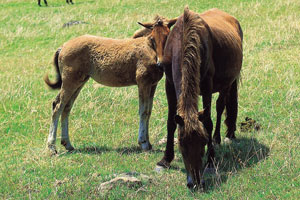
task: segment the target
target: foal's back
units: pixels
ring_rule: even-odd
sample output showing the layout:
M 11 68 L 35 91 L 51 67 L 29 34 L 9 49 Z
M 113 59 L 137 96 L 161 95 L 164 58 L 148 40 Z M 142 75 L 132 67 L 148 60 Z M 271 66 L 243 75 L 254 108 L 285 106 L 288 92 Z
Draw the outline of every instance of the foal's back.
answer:
M 136 79 L 139 71 L 147 71 L 146 66 L 155 66 L 156 61 L 155 59 L 156 55 L 154 50 L 150 48 L 145 38 L 129 39 L 115 39 L 93 36 L 89 35 L 85 35 L 73 39 L 65 43 L 62 48 L 59 59 L 63 65 L 63 70 L 68 71 L 79 71 L 84 74 L 87 74 L 99 83 L 109 86 L 117 87 L 133 85 L 137 84 Z

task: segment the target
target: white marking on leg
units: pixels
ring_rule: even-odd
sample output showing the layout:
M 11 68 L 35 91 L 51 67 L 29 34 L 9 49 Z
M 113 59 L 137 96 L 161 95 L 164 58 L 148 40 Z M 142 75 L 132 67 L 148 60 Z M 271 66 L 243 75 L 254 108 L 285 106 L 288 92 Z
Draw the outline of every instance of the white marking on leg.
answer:
M 47 144 L 49 149 L 52 153 L 56 153 L 56 149 L 55 145 L 57 133 L 57 130 L 59 118 L 62 112 L 63 107 L 60 103 L 59 108 L 60 109 L 55 108 L 53 113 L 52 116 L 52 123 L 50 125 L 50 130 L 49 132 Z
M 65 146 L 66 149 L 70 151 L 74 150 L 74 147 L 71 145 L 69 137 L 68 124 L 68 116 L 63 119 L 62 120 L 61 124 L 62 132 L 61 144 L 64 146 Z
M 57 129 L 59 117 L 56 117 L 56 118 L 52 120 L 52 122 L 50 126 L 50 132 L 49 130 L 48 140 L 47 144 L 49 149 L 54 153 L 56 153 L 56 149 L 55 144 L 56 141 Z

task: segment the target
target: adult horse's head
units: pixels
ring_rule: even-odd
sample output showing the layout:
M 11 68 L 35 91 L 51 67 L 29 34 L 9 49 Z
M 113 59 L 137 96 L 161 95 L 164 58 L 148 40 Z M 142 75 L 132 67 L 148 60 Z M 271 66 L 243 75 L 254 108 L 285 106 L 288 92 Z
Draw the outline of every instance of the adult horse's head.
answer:
M 203 111 L 196 114 L 189 116 L 176 115 L 175 118 L 176 123 L 179 125 L 178 130 L 179 148 L 181 152 L 185 166 L 187 174 L 187 186 L 191 189 L 202 187 L 201 182 L 202 158 L 205 152 L 205 145 L 207 144 L 208 140 L 206 129 L 204 127 L 202 121 L 204 118 Z
M 168 35 L 169 35 L 171 26 L 175 24 L 177 20 L 177 18 L 176 18 L 169 20 L 159 16 L 157 16 L 154 23 L 144 23 L 139 22 L 137 23 L 146 28 L 141 30 L 140 30 L 135 33 L 133 37 L 135 38 L 143 36 L 145 36 L 149 37 L 152 43 L 152 45 L 156 52 L 157 56 L 157 67 L 162 68 L 161 64 L 163 59 L 163 56 L 164 48 Z

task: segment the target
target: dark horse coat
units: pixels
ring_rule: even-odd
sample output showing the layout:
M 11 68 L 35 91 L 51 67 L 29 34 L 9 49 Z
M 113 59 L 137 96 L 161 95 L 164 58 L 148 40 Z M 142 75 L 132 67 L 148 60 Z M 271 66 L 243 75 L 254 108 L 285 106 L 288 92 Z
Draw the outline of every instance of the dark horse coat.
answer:
M 179 145 L 187 171 L 188 179 L 188 186 L 192 187 L 200 183 L 200 172 L 205 145 L 208 143 L 208 159 L 211 168 L 213 165 L 214 155 L 214 151 L 212 143 L 212 132 L 213 126 L 211 118 L 211 103 L 212 93 L 219 92 L 219 97 L 217 101 L 217 120 L 214 138 L 215 142 L 219 144 L 221 142 L 220 133 L 220 125 L 222 113 L 225 107 L 227 112 L 227 117 L 225 122 L 227 126 L 227 132 L 226 136 L 229 140 L 235 138 L 236 121 L 238 105 L 237 94 L 237 86 L 242 64 L 242 30 L 238 21 L 230 15 L 217 9 L 212 9 L 200 14 L 195 13 L 191 11 L 186 7 L 183 15 L 179 17 L 170 34 L 166 43 L 164 54 L 163 65 L 166 76 L 166 90 L 169 109 L 167 127 L 168 131 L 167 144 L 164 158 L 157 164 L 164 167 L 169 167 L 174 157 L 174 133 L 176 129 L 176 123 L 180 124 L 178 133 Z M 198 117 L 198 99 L 200 94 L 203 98 L 204 116 L 201 123 Z
M 72 5 L 73 4 L 72 0 L 66 0 L 66 4 L 67 2 L 69 5 L 69 1 Z M 40 2 L 42 1 L 40 0 L 38 0 L 38 5 L 41 6 Z M 47 2 L 48 1 L 44 0 L 45 5 L 48 6 Z

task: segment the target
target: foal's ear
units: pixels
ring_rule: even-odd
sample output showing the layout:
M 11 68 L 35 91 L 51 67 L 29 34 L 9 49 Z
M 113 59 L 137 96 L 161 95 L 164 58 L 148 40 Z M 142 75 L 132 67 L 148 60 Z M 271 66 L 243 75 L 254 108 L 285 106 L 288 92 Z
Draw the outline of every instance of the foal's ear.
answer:
M 181 126 L 184 126 L 184 122 L 182 117 L 178 115 L 176 115 L 174 119 L 175 119 L 175 122 Z
M 148 29 L 153 29 L 153 24 L 151 23 L 144 23 L 138 22 L 138 24 Z
M 174 18 L 168 21 L 168 26 L 167 24 L 168 28 L 170 28 L 176 23 L 178 18 L 176 18 L 178 17 Z

